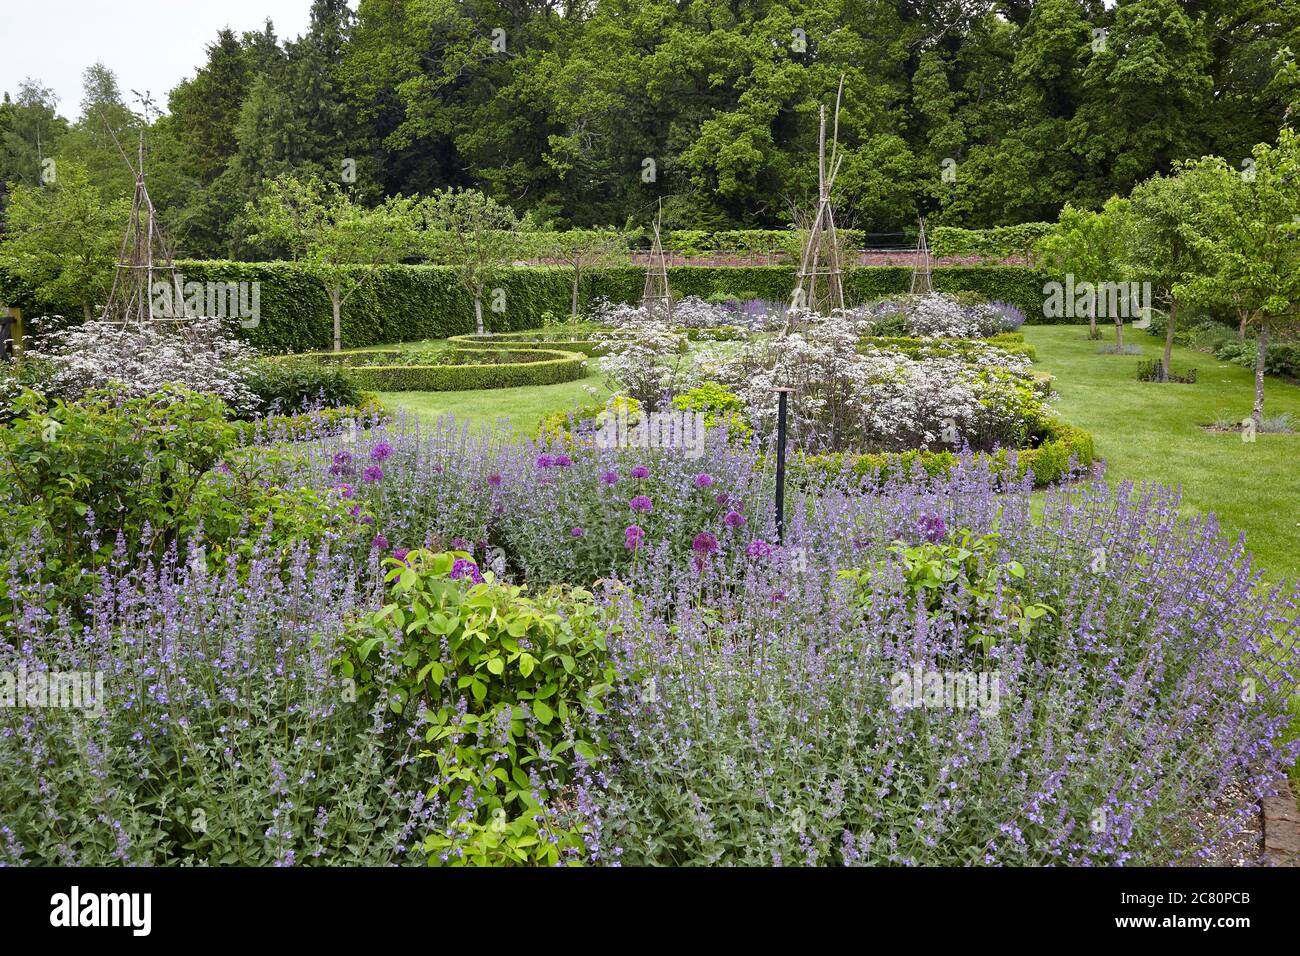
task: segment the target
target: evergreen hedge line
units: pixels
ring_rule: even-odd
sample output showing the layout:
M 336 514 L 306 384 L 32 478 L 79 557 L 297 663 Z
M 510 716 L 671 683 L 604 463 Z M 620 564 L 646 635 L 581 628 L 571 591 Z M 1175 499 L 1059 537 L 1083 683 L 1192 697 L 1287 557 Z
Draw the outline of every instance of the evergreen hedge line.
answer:
M 914 360 L 940 354 L 953 354 L 967 359 L 972 351 L 971 343 L 981 343 L 993 346 L 1011 354 L 1025 355 L 1031 362 L 1036 361 L 1036 349 L 1024 341 L 1021 333 L 1002 333 L 984 339 L 926 339 L 898 336 L 870 336 L 863 338 L 859 344 L 859 350 L 872 347 L 903 354 Z
M 1016 256 L 1028 259 L 1036 243 L 1055 228 L 1056 224 L 1049 222 L 1031 222 L 1023 224 L 985 229 L 967 229 L 955 227 L 935 227 L 928 235 L 930 250 L 936 257 L 956 257 L 979 256 L 997 258 Z
M 303 355 L 302 359 L 342 365 L 346 374 L 361 388 L 377 391 L 456 391 L 544 385 L 573 381 L 583 378 L 587 373 L 586 355 L 570 351 L 538 350 L 500 350 L 501 353 L 512 353 L 509 361 L 501 363 L 445 365 L 356 365 L 351 363 L 391 354 L 381 351 L 341 353 L 326 352 Z M 474 358 L 477 353 L 465 352 L 466 357 Z
M 474 331 L 472 299 L 456 284 L 453 271 L 447 266 L 403 265 L 380 268 L 345 304 L 341 315 L 344 346 L 356 348 L 423 339 L 441 339 Z M 332 343 L 332 314 L 326 288 L 308 268 L 292 262 L 252 263 L 210 260 L 177 263 L 186 282 L 260 282 L 260 321 L 240 333 L 251 345 L 268 352 L 319 351 Z M 510 332 L 543 327 L 545 313 L 560 317 L 569 314 L 572 271 L 566 267 L 510 268 L 496 286 L 504 291 L 504 312 L 492 312 L 490 295 L 484 300 L 484 318 L 489 332 Z M 739 267 L 672 267 L 668 273 L 675 296 L 719 294 L 788 302 L 794 283 L 794 265 Z M 934 267 L 933 280 L 936 289 L 949 292 L 969 291 L 1018 306 L 1034 322 L 1042 322 L 1043 287 L 1051 276 L 1039 270 L 1015 266 Z M 616 302 L 638 302 L 644 289 L 645 273 L 642 268 L 622 267 L 585 272 L 579 302 L 585 308 L 601 297 Z M 850 301 L 863 301 L 908 292 L 912 271 L 905 267 L 862 267 L 845 270 L 845 287 Z M 32 315 L 43 314 L 39 305 L 0 275 L 0 298 Z
M 1037 444 L 1032 448 L 1017 450 L 1001 449 L 992 453 L 976 453 L 976 459 L 991 459 L 995 472 L 1009 472 L 1013 453 L 1015 458 L 1015 475 L 1020 478 L 1032 470 L 1035 486 L 1041 487 L 1067 477 L 1072 460 L 1076 467 L 1087 467 L 1096 461 L 1094 440 L 1089 432 L 1055 419 L 1048 419 L 1036 436 Z M 951 451 L 912 450 L 900 453 L 838 453 L 796 456 L 792 464 L 792 478 L 809 482 L 851 474 L 866 483 L 879 483 L 900 472 L 905 473 L 918 465 L 931 477 L 945 475 L 958 464 L 959 456 Z

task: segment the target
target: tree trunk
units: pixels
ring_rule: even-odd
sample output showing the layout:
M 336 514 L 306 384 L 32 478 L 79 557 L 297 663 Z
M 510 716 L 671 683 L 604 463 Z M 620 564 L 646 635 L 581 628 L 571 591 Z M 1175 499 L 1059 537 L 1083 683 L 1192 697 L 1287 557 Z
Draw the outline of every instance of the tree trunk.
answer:
M 1239 311 L 1239 341 L 1244 341 L 1246 337 L 1247 323 L 1248 313 L 1244 311 Z
M 1257 350 L 1255 368 L 1255 398 L 1252 416 L 1256 432 L 1259 432 L 1262 420 L 1264 401 L 1264 382 L 1268 335 L 1267 323 L 1261 319 L 1257 335 Z
M 1124 325 L 1122 317 L 1117 317 L 1116 326 L 1116 333 L 1117 351 L 1121 354 L 1123 351 L 1123 331 Z
M 333 316 L 333 351 L 337 352 L 341 351 L 341 291 L 339 287 L 332 287 L 329 291 Z
M 1162 363 L 1161 382 L 1168 382 L 1173 344 L 1177 310 L 1177 300 L 1171 300 L 1169 315 L 1166 326 L 1165 344 Z
M 1094 295 L 1089 303 L 1089 309 L 1090 331 L 1089 336 L 1090 340 L 1096 340 L 1100 338 L 1100 334 L 1098 330 L 1096 318 L 1096 296 Z
M 571 303 L 571 319 L 576 324 L 578 317 L 579 293 L 580 281 L 580 263 L 575 259 L 574 266 L 574 272 Z
M 92 305 L 89 303 L 83 303 L 83 308 L 84 318 L 86 322 L 92 321 L 93 315 Z
M 483 320 L 482 303 L 482 291 L 481 287 L 476 293 L 474 301 L 476 326 L 476 334 L 481 335 L 485 335 L 485 329 Z

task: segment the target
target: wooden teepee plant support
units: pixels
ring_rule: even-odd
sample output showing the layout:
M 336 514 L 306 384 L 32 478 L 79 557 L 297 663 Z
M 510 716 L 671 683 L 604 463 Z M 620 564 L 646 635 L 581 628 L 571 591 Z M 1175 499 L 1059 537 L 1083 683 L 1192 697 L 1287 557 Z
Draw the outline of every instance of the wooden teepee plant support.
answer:
M 838 152 L 838 121 L 843 89 L 842 76 L 836 98 L 829 162 L 826 147 L 826 110 L 824 105 L 819 108 L 818 207 L 809 227 L 791 305 L 822 315 L 829 315 L 833 309 L 844 309 L 844 300 L 840 243 L 835 224 L 831 195 L 843 158 Z
M 135 166 L 123 150 L 123 158 L 135 176 L 135 186 L 130 218 L 122 243 L 112 286 L 101 316 L 101 321 L 124 328 L 140 327 L 149 322 L 185 323 L 190 318 L 186 314 L 182 278 L 175 266 L 170 247 L 160 227 L 157 214 L 146 187 L 144 172 L 144 132 L 140 133 L 137 160 Z M 171 308 L 166 315 L 155 310 L 154 295 L 162 283 L 171 286 Z
M 667 272 L 667 268 L 661 238 L 662 204 L 661 201 L 653 227 L 653 242 L 643 295 L 642 308 L 648 318 L 667 324 L 671 324 L 672 316 L 672 297 Z
M 921 219 L 917 249 L 915 253 L 910 292 L 913 295 L 929 295 L 933 293 L 931 270 L 931 260 L 926 236 L 924 219 Z

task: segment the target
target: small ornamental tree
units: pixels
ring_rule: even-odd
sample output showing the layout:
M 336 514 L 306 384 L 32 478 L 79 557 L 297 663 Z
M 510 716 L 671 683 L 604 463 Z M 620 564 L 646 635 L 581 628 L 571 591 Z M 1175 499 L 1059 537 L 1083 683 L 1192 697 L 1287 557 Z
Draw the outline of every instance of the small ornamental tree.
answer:
M 584 271 L 624 265 L 629 261 L 629 241 L 625 233 L 613 228 L 575 229 L 552 233 L 537 233 L 535 247 L 543 258 L 562 261 L 573 269 L 571 297 L 571 319 L 576 322 L 579 314 L 579 299 L 581 282 Z
M 331 302 L 333 317 L 333 350 L 342 350 L 341 311 L 346 301 L 372 278 L 378 267 L 396 263 L 411 253 L 414 240 L 412 202 L 397 195 L 375 208 L 360 206 L 335 184 L 327 184 L 315 176 L 304 179 L 288 176 L 273 180 L 258 201 L 247 205 L 245 215 L 253 243 L 287 250 L 294 260 L 309 265 L 323 282 Z
M 56 180 L 44 186 L 13 184 L 7 215 L 7 233 L 0 247 L 0 267 L 30 289 L 38 301 L 55 306 L 79 306 L 89 321 L 96 307 L 108 294 L 131 203 L 124 200 L 106 201 L 83 167 L 67 161 L 58 163 Z
M 449 189 L 438 192 L 424 200 L 419 207 L 424 227 L 419 235 L 421 249 L 429 260 L 450 265 L 455 269 L 458 283 L 473 298 L 476 334 L 485 334 L 482 303 L 485 288 L 511 265 L 517 245 L 517 234 L 520 223 L 513 210 L 476 190 Z
M 1245 177 L 1218 158 L 1203 159 L 1185 168 L 1184 174 L 1194 174 L 1204 208 L 1196 220 L 1194 240 L 1205 257 L 1206 270 L 1189 282 L 1189 291 L 1212 301 L 1234 303 L 1244 324 L 1256 332 L 1255 396 L 1252 418 L 1257 430 L 1263 418 L 1265 363 L 1270 333 L 1300 327 L 1300 132 L 1283 127 L 1276 148 L 1263 143 L 1255 147 L 1253 175 Z
M 1075 287 L 1088 313 L 1090 327 L 1089 338 L 1100 339 L 1097 323 L 1097 299 L 1108 300 L 1101 293 L 1107 285 L 1127 281 L 1129 264 L 1128 256 L 1131 239 L 1127 200 L 1112 197 L 1100 212 L 1079 209 L 1069 204 L 1062 208 L 1056 229 L 1039 241 L 1036 251 L 1044 264 L 1060 273 L 1073 275 L 1076 279 Z M 1117 342 L 1122 344 L 1123 315 L 1120 309 L 1114 308 Z M 1109 296 L 1112 305 L 1117 297 Z

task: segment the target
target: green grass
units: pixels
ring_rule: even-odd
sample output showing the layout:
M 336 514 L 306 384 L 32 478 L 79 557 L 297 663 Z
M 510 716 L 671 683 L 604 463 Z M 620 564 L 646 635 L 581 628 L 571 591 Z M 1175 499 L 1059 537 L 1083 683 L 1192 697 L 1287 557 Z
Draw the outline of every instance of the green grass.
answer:
M 1300 434 L 1258 434 L 1254 443 L 1243 442 L 1241 434 L 1208 432 L 1202 427 L 1222 418 L 1240 421 L 1250 415 L 1254 394 L 1253 372 L 1201 352 L 1174 347 L 1174 367 L 1197 367 L 1200 381 L 1193 385 L 1137 382 L 1135 369 L 1140 359 L 1160 356 L 1164 343 L 1140 331 L 1125 329 L 1125 343 L 1142 345 L 1146 356 L 1098 355 L 1098 342 L 1088 340 L 1086 326 L 1025 326 L 1025 339 L 1038 350 L 1037 369 L 1054 374 L 1059 417 L 1092 432 L 1111 481 L 1150 481 L 1182 487 L 1185 511 L 1216 514 L 1226 535 L 1245 534 L 1246 544 L 1270 579 L 1295 579 L 1300 573 Z M 1265 417 L 1288 411 L 1300 422 L 1300 387 L 1271 377 L 1266 380 Z M 1113 328 L 1105 328 L 1104 342 L 1114 342 Z
M 511 429 L 518 433 L 534 435 L 540 418 L 552 412 L 603 401 L 611 394 L 593 361 L 589 363 L 588 377 L 571 382 L 550 385 L 447 392 L 393 392 L 379 393 L 381 399 L 390 409 L 401 409 L 426 419 L 436 419 L 447 414 L 453 415 L 457 422 L 466 422 L 475 427 L 498 428 L 502 419 L 507 420 Z M 595 397 L 587 392 L 585 386 L 596 389 Z

